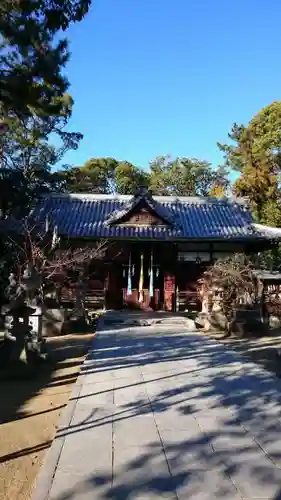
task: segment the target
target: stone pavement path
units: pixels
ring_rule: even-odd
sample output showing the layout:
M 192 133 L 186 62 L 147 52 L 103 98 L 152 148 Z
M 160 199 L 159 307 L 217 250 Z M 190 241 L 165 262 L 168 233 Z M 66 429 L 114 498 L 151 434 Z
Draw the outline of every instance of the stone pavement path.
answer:
M 281 500 L 281 383 L 256 365 L 242 359 L 239 354 L 196 333 L 185 332 L 183 326 L 155 327 L 105 329 L 99 333 L 85 363 L 71 402 L 72 408 L 67 423 L 61 426 L 45 468 L 45 482 L 55 448 L 59 447 L 59 458 L 48 496 L 40 481 L 33 500 L 143 500 L 166 499 L 194 500 L 221 499 L 227 500 L 246 499 Z

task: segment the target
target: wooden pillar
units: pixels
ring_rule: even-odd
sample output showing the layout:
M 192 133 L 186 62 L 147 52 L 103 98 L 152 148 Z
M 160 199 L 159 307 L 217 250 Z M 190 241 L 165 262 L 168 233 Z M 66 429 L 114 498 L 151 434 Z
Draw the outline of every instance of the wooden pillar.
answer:
M 107 280 L 106 306 L 109 309 L 121 309 L 123 306 L 123 295 L 121 285 L 121 267 L 113 264 L 110 269 Z
M 214 252 L 214 247 L 213 243 L 210 243 L 210 264 L 213 264 L 214 262 L 213 254 Z
M 164 278 L 164 310 L 172 312 L 174 309 L 175 300 L 176 294 L 175 277 L 174 273 L 166 272 L 165 271 Z
M 267 308 L 266 299 L 266 292 L 265 288 L 266 286 L 264 282 L 265 281 L 260 281 L 260 303 L 261 317 L 262 321 L 267 328 L 269 327 L 269 316 Z

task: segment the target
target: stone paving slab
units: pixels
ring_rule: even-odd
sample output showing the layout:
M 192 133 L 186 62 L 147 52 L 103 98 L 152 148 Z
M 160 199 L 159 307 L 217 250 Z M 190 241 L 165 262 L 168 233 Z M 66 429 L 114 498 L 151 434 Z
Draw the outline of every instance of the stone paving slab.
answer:
M 32 500 L 152 500 L 156 499 L 191 500 L 221 499 L 226 500 L 281 500 L 281 382 L 253 363 L 247 361 L 238 353 L 199 334 L 188 331 L 183 328 L 155 327 L 117 328 L 102 327 L 84 364 L 67 409 L 41 474 Z

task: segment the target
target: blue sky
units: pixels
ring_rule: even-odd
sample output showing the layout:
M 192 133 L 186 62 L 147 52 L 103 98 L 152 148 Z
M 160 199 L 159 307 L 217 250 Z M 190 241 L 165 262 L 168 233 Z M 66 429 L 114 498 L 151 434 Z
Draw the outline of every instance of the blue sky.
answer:
M 89 14 L 82 22 L 72 26 L 67 34 L 69 39 L 72 56 L 67 66 L 67 75 L 71 83 L 70 91 L 76 101 L 70 125 L 73 130 L 83 132 L 84 138 L 78 151 L 67 154 L 64 160 L 72 164 L 81 165 L 90 157 L 108 156 L 130 161 L 145 168 L 155 156 L 169 153 L 175 156 L 186 156 L 209 160 L 215 166 L 222 160 L 216 145 L 217 141 L 224 142 L 233 122 L 246 123 L 258 110 L 275 100 L 281 99 L 281 0 L 238 0 L 234 2 L 226 0 L 93 0 L 93 5 Z

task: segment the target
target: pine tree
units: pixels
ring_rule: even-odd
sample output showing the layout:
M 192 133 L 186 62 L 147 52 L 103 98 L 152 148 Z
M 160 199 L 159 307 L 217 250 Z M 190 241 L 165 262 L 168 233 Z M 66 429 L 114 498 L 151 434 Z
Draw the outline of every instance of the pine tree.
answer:
M 20 213 L 29 208 L 31 202 L 43 192 L 52 188 L 57 180 L 56 175 L 51 174 L 51 169 L 62 157 L 67 150 L 77 148 L 82 135 L 78 133 L 65 132 L 65 128 L 72 113 L 73 101 L 67 91 L 69 83 L 63 72 L 69 57 L 68 44 L 66 39 L 60 36 L 59 30 L 66 30 L 70 23 L 81 20 L 89 8 L 90 0 L 0 0 L 0 160 L 0 209 L 2 218 L 9 214 Z M 50 134 L 56 135 L 60 142 L 60 146 L 55 148 L 49 142 Z
M 8 126 L 11 119 L 15 116 L 25 117 L 36 114 L 43 118 L 58 115 L 64 105 L 62 99 L 68 87 L 68 82 L 62 71 L 69 57 L 67 40 L 63 37 L 57 41 L 58 30 L 66 30 L 70 23 L 81 20 L 88 10 L 91 0 L 1 0 L 0 9 L 0 33 L 1 37 L 0 52 L 0 104 L 1 122 Z

